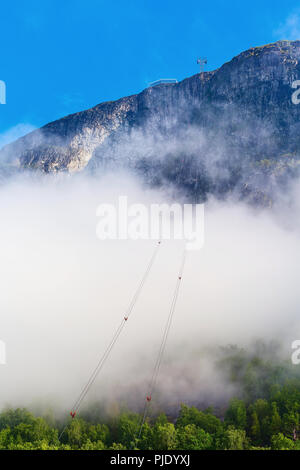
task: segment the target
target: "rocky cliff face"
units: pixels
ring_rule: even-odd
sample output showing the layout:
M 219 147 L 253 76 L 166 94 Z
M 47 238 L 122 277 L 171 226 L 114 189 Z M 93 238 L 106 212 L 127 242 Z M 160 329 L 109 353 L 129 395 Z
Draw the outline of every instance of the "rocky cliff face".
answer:
M 165 84 L 146 89 L 139 94 L 98 105 L 91 109 L 71 115 L 51 123 L 3 148 L 0 154 L 1 161 L 10 162 L 21 168 L 37 169 L 44 172 L 73 171 L 100 171 L 104 167 L 126 167 L 138 172 L 152 184 L 158 185 L 170 182 L 187 193 L 199 198 L 204 197 L 210 192 L 220 195 L 236 189 L 242 194 L 253 197 L 266 197 L 274 186 L 286 184 L 286 177 L 297 174 L 300 161 L 300 105 L 292 104 L 292 83 L 300 78 L 300 41 L 281 41 L 276 43 L 251 49 L 239 55 L 215 71 L 195 75 L 177 84 Z

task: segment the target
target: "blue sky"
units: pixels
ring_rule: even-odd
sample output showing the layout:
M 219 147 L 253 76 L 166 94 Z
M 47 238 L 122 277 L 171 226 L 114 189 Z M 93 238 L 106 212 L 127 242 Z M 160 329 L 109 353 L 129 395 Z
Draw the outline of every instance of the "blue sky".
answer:
M 140 92 L 151 81 L 164 77 L 182 79 L 198 72 L 196 61 L 198 55 L 208 56 L 208 70 L 213 70 L 245 49 L 282 39 L 300 39 L 300 6 L 298 1 L 254 0 L 250 2 L 230 0 L 203 1 L 199 0 L 42 0 L 14 0 L 1 3 L 0 31 L 1 49 L 0 80 L 5 81 L 7 88 L 7 104 L 0 106 L 0 145 L 31 129 L 66 115 L 95 105 L 101 102 Z

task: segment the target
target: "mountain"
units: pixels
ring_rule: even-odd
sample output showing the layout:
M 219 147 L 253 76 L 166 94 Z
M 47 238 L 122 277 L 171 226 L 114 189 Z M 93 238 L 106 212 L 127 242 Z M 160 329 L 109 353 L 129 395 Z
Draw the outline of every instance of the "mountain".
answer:
M 22 169 L 33 169 L 45 172 L 103 171 L 108 168 L 128 168 L 140 174 L 151 185 L 171 184 L 187 195 L 202 199 L 210 193 L 220 196 L 236 191 L 240 196 L 269 203 L 275 190 L 285 188 L 291 177 L 297 176 L 300 165 L 300 106 L 292 103 L 293 82 L 300 79 L 300 41 L 280 41 L 275 43 L 247 50 L 214 71 L 197 74 L 178 83 L 164 84 L 150 87 L 135 95 L 100 104 L 90 109 L 70 115 L 50 123 L 6 146 L 0 152 L 0 160 L 4 167 L 11 166 Z

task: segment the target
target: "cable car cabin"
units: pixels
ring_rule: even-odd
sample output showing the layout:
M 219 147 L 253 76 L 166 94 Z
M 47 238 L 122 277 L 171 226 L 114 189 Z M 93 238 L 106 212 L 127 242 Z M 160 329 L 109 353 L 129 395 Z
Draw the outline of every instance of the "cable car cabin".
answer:
M 154 86 L 170 84 L 177 84 L 178 82 L 178 80 L 176 79 L 160 79 L 153 82 L 149 83 L 148 88 L 154 87 Z

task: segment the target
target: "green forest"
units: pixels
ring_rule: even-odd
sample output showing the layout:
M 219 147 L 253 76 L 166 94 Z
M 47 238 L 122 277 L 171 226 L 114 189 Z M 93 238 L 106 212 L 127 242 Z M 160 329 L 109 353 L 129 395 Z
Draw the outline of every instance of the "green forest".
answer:
M 105 413 L 100 406 L 87 408 L 73 419 L 63 421 L 50 412 L 38 416 L 26 409 L 4 408 L 0 415 L 0 449 L 15 450 L 192 450 L 300 450 L 300 374 L 297 366 L 292 366 L 290 361 L 273 360 L 271 353 L 248 354 L 234 346 L 223 350 L 222 359 L 219 360 L 219 366 L 236 386 L 239 395 L 217 409 L 209 408 L 204 409 L 179 403 L 177 415 L 169 415 L 162 410 L 158 413 L 150 413 L 139 435 L 142 416 L 123 407 L 115 407 L 115 413 Z M 65 431 L 59 440 L 62 429 L 66 426 Z

